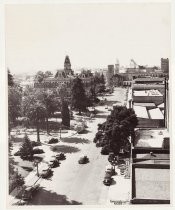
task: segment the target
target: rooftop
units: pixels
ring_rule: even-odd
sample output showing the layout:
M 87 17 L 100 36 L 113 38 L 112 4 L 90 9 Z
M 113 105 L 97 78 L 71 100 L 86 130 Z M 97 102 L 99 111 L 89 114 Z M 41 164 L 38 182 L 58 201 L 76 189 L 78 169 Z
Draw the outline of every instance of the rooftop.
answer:
M 136 114 L 138 118 L 144 118 L 149 119 L 149 118 L 146 107 L 142 106 L 138 106 L 134 105 L 133 108 L 135 112 L 135 114 Z
M 164 96 L 157 90 L 140 90 L 138 91 L 134 90 L 133 93 L 134 96 Z
M 138 129 L 136 132 L 136 143 L 135 147 L 155 147 L 162 148 L 162 144 L 164 137 L 169 137 L 169 135 L 167 129 L 149 129 L 151 130 L 145 129 L 147 130 L 143 129 Z
M 136 198 L 143 199 L 152 199 L 169 200 L 170 198 L 170 171 L 169 169 L 147 168 L 136 168 L 135 171 L 135 176 L 136 194 Z
M 150 119 L 164 119 L 164 117 L 162 113 L 159 108 L 154 108 L 156 109 L 152 109 L 148 110 L 148 113 L 150 117 Z
M 134 106 L 138 106 L 149 107 L 156 107 L 155 103 L 140 103 L 134 102 Z

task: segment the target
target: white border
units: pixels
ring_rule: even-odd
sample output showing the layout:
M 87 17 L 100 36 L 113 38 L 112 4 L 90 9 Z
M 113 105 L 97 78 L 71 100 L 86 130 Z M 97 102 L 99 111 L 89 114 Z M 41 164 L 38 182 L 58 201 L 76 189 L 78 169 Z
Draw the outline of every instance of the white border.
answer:
M 171 91 L 170 98 L 170 104 L 171 108 L 170 113 L 170 124 L 171 146 L 171 198 L 172 203 L 169 207 L 161 205 L 152 206 L 142 205 L 119 206 L 115 206 L 114 208 L 121 209 L 126 208 L 124 209 L 137 208 L 148 209 L 152 208 L 157 209 L 157 208 L 162 209 L 170 209 L 174 208 L 175 204 L 174 186 L 175 182 L 175 163 L 174 159 L 175 149 L 174 143 L 175 139 L 175 124 L 174 120 L 175 112 L 174 114 L 175 101 L 175 97 L 174 95 L 175 91 L 175 87 L 174 83 L 175 79 L 175 22 L 175 0 L 109 0 L 111 1 L 103 0 L 44 0 L 0 0 L 0 74 L 0 134 L 0 166 L 2 167 L 0 170 L 0 180 L 1 184 L 0 189 L 0 205 L 1 209 L 7 209 L 6 202 L 6 196 L 8 192 L 6 185 L 8 177 L 6 168 L 7 158 L 7 113 L 7 92 L 6 83 L 7 79 L 5 67 L 5 33 L 4 26 L 5 28 L 4 19 L 4 5 L 7 4 L 52 4 L 75 3 L 145 3 L 143 2 L 150 3 L 166 3 L 171 2 L 172 6 L 171 11 L 171 47 L 170 70 L 171 70 L 170 77 L 170 87 Z M 45 208 L 43 209 L 60 208 L 58 209 L 65 208 L 72 208 L 76 209 L 83 208 L 88 208 L 93 209 L 100 208 L 111 209 L 104 206 L 52 206 L 38 206 L 30 207 L 27 206 L 23 207 L 14 207 L 8 209 L 18 209 L 16 208 L 24 209 L 33 208 L 31 209 Z

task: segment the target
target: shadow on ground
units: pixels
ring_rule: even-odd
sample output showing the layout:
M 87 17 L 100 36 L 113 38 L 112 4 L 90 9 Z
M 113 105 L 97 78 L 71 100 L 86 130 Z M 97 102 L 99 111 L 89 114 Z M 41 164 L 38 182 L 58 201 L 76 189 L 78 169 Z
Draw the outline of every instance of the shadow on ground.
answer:
M 77 201 L 72 200 L 68 200 L 67 196 L 58 194 L 54 192 L 45 190 L 46 189 L 40 188 L 39 189 L 36 193 L 32 200 L 27 204 L 30 205 L 82 205 L 82 203 Z
M 95 118 L 107 118 L 107 115 L 96 115 Z
M 77 144 L 82 143 L 82 144 L 86 143 L 87 144 L 91 142 L 87 139 L 74 137 L 70 137 L 72 138 L 62 138 L 61 141 L 67 143 L 73 143 Z
M 76 147 L 63 145 L 55 145 L 57 146 L 52 146 L 51 149 L 53 152 L 57 152 L 60 153 L 58 152 L 69 153 L 75 153 L 80 151 L 80 149 Z

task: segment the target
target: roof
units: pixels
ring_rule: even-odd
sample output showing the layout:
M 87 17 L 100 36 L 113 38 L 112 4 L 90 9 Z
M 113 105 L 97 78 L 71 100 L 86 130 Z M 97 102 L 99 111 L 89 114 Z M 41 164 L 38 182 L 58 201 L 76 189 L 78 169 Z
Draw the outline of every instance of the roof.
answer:
M 156 107 L 160 108 L 164 108 L 164 103 L 161 103 L 161 104 Z
M 152 119 L 164 119 L 164 117 L 162 113 L 159 108 L 155 108 L 155 109 L 148 110 L 148 112 L 151 120 Z
M 159 92 L 161 91 L 155 90 L 151 89 L 153 90 L 140 90 L 138 91 L 134 90 L 133 93 L 134 96 L 156 96 L 154 97 L 159 96 L 164 96 Z
M 140 106 L 135 106 L 134 104 L 133 108 L 135 112 L 135 114 L 136 114 L 138 118 L 144 118 L 149 119 L 149 118 L 146 107 Z
M 151 78 L 145 77 L 147 78 L 137 78 L 133 81 L 157 81 L 161 82 L 164 81 L 164 78 L 157 78 L 153 77 L 155 78 Z
M 148 130 L 142 129 L 138 129 L 136 132 L 136 137 L 135 141 L 136 143 L 135 147 L 150 147 L 148 148 L 153 147 L 162 148 L 162 144 L 165 137 L 169 137 L 169 133 L 168 133 L 167 129 L 152 129 Z
M 136 187 L 135 185 L 136 191 L 136 198 L 143 199 L 158 199 L 163 200 L 161 199 L 169 200 L 170 198 L 170 171 L 169 169 L 165 169 L 159 168 L 161 169 L 155 168 L 136 168 L 135 171 L 135 181 Z
M 138 106 L 149 107 L 156 107 L 155 103 L 140 103 L 134 102 L 134 106 Z

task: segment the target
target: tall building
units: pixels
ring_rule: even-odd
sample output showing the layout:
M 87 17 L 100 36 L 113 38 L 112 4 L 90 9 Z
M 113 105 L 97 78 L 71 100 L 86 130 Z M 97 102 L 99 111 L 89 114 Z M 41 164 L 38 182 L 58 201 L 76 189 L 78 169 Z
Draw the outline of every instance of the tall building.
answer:
M 106 83 L 108 87 L 111 87 L 113 85 L 112 82 L 112 78 L 114 74 L 114 65 L 108 65 L 108 69 L 106 73 Z
M 66 55 L 64 65 L 64 70 L 67 76 L 68 75 L 73 75 L 73 72 L 71 68 L 71 63 L 68 55 L 67 57 Z
M 167 58 L 161 58 L 161 70 L 165 73 L 169 73 L 169 59 Z
M 119 72 L 120 65 L 119 64 L 119 60 L 117 58 L 115 66 L 115 74 L 118 74 Z

